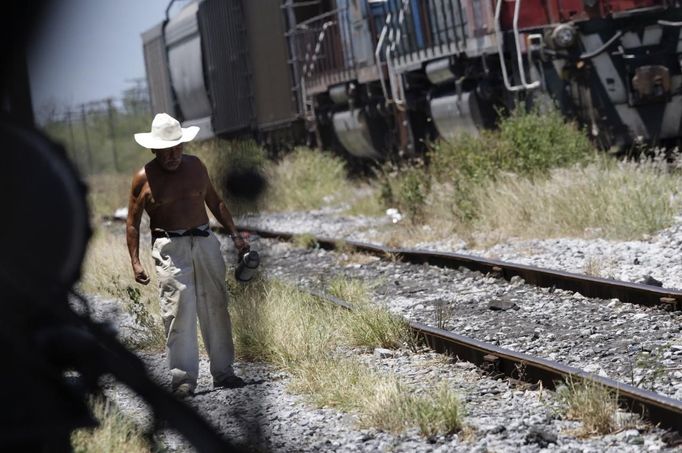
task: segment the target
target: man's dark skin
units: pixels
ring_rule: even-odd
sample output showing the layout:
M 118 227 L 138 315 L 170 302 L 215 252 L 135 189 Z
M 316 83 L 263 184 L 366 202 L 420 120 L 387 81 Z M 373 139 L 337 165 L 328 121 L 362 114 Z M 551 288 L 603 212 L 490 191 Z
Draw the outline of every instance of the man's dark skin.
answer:
M 248 251 L 249 245 L 238 233 L 231 214 L 211 183 L 206 167 L 197 157 L 183 154 L 183 143 L 171 148 L 154 150 L 155 158 L 144 166 L 133 178 L 129 202 L 126 232 L 128 247 L 136 282 L 146 285 L 150 280 L 139 259 L 139 231 L 143 210 L 147 212 L 150 218 L 150 227 L 154 229 L 173 230 L 190 229 L 208 223 L 206 205 L 215 217 L 233 237 L 235 246 L 240 255 Z

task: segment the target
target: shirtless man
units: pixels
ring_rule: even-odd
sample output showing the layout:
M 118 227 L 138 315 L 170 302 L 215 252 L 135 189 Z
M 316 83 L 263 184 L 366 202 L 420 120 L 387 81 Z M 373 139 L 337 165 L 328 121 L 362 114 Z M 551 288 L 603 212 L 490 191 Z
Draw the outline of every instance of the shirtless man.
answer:
M 152 232 L 152 252 L 160 287 L 160 304 L 167 340 L 167 350 L 172 379 L 171 386 L 176 396 L 185 397 L 194 392 L 198 375 L 198 348 L 196 322 L 198 316 L 201 331 L 209 356 L 214 387 L 241 387 L 245 382 L 235 375 L 232 368 L 234 351 L 231 333 L 231 324 L 227 308 L 227 294 L 224 280 L 226 269 L 220 249 L 220 243 L 208 227 L 207 207 L 230 234 L 239 253 L 248 252 L 249 246 L 237 231 L 231 214 L 211 183 L 206 168 L 198 158 L 183 154 L 183 143 L 192 140 L 198 132 L 198 127 L 181 128 L 179 122 L 166 114 L 158 114 L 154 119 L 151 133 L 135 134 L 135 140 L 142 146 L 151 150 L 156 157 L 134 175 L 130 196 L 127 223 L 127 242 L 135 279 L 139 283 L 146 285 L 150 280 L 139 259 L 139 230 L 143 210 L 148 213 Z

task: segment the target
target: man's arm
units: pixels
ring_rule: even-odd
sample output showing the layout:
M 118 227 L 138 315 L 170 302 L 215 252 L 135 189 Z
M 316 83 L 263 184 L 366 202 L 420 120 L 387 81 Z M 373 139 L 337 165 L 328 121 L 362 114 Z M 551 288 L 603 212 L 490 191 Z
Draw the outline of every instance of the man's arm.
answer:
M 207 174 L 207 179 L 208 181 L 205 202 L 210 211 L 229 233 L 239 254 L 240 257 L 250 249 L 249 245 L 239 234 L 235 225 L 231 214 L 224 202 L 217 193 Z
M 134 176 L 129 199 L 128 213 L 126 225 L 126 235 L 127 243 L 136 282 L 145 285 L 151 280 L 141 264 L 139 257 L 139 232 L 142 215 L 146 204 L 147 196 L 143 189 L 146 183 L 146 174 L 144 168 Z

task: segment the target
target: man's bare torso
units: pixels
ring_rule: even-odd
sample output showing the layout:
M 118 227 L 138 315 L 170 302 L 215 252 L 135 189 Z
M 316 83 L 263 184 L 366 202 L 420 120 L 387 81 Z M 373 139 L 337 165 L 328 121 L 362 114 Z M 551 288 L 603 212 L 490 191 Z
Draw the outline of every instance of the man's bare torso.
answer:
M 171 172 L 163 170 L 156 160 L 149 162 L 143 169 L 146 179 L 141 194 L 145 201 L 145 210 L 149 215 L 151 228 L 160 228 L 166 230 L 172 230 L 187 229 L 208 223 L 205 202 L 206 193 L 209 181 L 205 168 L 195 156 L 182 155 L 182 164 L 176 170 Z

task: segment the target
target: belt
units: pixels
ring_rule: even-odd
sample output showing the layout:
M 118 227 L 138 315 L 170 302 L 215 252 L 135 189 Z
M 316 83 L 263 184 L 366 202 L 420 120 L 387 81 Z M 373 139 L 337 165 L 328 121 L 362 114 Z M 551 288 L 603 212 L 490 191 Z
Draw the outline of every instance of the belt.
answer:
M 192 236 L 208 237 L 210 235 L 210 231 L 208 229 L 204 230 L 196 228 L 189 229 L 181 233 L 180 232 L 166 231 L 162 229 L 156 228 L 152 230 L 151 235 L 153 239 L 162 238 L 162 237 L 167 238 L 185 237 Z

